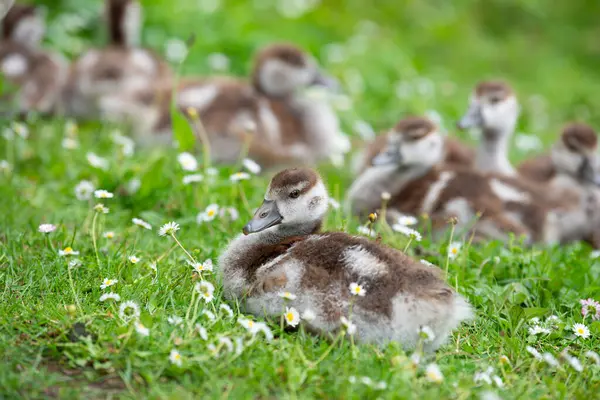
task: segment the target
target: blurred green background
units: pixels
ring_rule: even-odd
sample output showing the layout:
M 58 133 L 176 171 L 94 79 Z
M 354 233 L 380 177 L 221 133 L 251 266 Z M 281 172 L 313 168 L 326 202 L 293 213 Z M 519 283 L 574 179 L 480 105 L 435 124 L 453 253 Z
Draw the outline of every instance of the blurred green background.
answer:
M 591 0 L 564 1 L 530 0 L 377 1 L 259 0 L 238 1 L 224 0 L 142 0 L 146 12 L 142 42 L 162 54 L 194 35 L 195 41 L 181 71 L 183 75 L 210 74 L 214 53 L 222 53 L 230 59 L 228 73 L 243 75 L 249 71 L 253 51 L 270 41 L 287 40 L 303 46 L 318 58 L 328 71 L 340 79 L 352 102 L 341 114 L 344 130 L 353 133 L 357 121 L 365 120 L 377 131 L 388 127 L 407 113 L 437 112 L 444 126 L 451 134 L 455 134 L 454 123 L 465 108 L 470 90 L 477 81 L 486 78 L 503 78 L 514 84 L 523 108 L 518 131 L 541 136 L 547 146 L 565 121 L 576 119 L 599 125 L 600 85 L 600 2 Z M 73 57 L 92 43 L 99 45 L 106 41 L 100 15 L 103 4 L 101 0 L 48 0 L 37 2 L 47 7 L 49 22 L 48 44 Z M 510 155 L 515 160 L 522 158 L 528 145 Z

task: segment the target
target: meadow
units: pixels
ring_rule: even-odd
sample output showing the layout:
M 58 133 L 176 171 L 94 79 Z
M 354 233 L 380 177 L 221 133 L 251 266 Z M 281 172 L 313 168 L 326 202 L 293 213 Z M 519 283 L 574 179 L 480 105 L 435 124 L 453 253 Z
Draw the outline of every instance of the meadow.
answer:
M 32 116 L 22 123 L 0 119 L 0 398 L 370 398 L 593 399 L 600 394 L 600 306 L 585 299 L 600 301 L 600 255 L 584 244 L 526 248 L 517 240 L 476 245 L 451 235 L 433 243 L 426 227 L 420 228 L 421 240 L 375 227 L 383 242 L 442 268 L 448 280 L 476 308 L 476 318 L 455 331 L 450 341 L 435 354 L 406 353 L 396 343 L 383 348 L 357 344 L 347 335 L 331 343 L 274 321 L 241 314 L 236 304 L 224 302 L 216 272 L 218 256 L 231 238 L 238 234 L 261 201 L 273 170 L 257 174 L 242 163 L 230 166 L 212 166 L 183 125 L 176 128 L 181 145 L 170 148 L 139 148 L 127 136 L 127 128 L 100 121 L 83 123 Z M 449 133 L 475 144 L 476 134 L 457 132 L 453 124 L 466 109 L 471 88 L 480 79 L 502 77 L 513 83 L 523 108 L 510 155 L 514 163 L 551 146 L 564 122 L 575 119 L 600 127 L 600 86 L 598 2 L 504 1 L 361 1 L 277 0 L 229 1 L 221 0 L 142 1 L 146 13 L 143 43 L 168 57 L 181 75 L 247 74 L 254 50 L 274 40 L 290 40 L 309 50 L 341 83 L 345 93 L 334 98 L 344 130 L 357 145 L 409 113 L 430 115 Z M 91 45 L 103 43 L 99 1 L 79 0 L 37 1 L 46 6 L 49 24 L 46 45 L 72 57 Z M 341 205 L 352 179 L 350 154 L 341 165 L 322 164 L 319 168 L 334 200 L 324 229 L 369 235 L 364 223 L 345 214 Z M 161 227 L 173 220 L 181 229 L 161 236 Z M 202 293 L 195 290 L 198 283 L 207 282 Z

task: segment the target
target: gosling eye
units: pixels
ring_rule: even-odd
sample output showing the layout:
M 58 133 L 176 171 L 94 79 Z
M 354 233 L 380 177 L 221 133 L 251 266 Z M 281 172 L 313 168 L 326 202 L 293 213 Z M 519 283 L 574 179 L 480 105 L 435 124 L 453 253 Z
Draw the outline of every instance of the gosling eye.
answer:
M 493 105 L 497 104 L 502 100 L 501 97 L 497 96 L 493 96 L 489 98 L 490 103 Z
M 292 190 L 294 191 L 290 192 L 289 197 L 295 199 L 299 197 L 300 193 L 300 191 L 298 190 Z

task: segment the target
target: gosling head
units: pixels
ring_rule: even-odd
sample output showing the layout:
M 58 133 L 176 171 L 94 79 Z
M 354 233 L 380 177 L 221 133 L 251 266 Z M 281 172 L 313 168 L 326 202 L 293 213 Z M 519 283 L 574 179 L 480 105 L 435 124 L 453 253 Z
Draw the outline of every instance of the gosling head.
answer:
M 30 5 L 14 4 L 8 11 L 2 20 L 2 39 L 19 43 L 29 48 L 38 48 L 45 34 L 45 22 L 39 10 Z
M 484 81 L 477 84 L 471 97 L 469 108 L 463 117 L 458 121 L 457 125 L 458 129 L 479 128 L 482 130 L 485 139 L 496 139 L 512 135 L 520 110 L 519 105 L 513 90 L 507 83 L 500 81 Z
M 256 233 L 269 229 L 289 229 L 295 231 L 302 231 L 301 226 L 313 227 L 323 219 L 328 207 L 328 193 L 318 173 L 308 168 L 295 168 L 284 170 L 275 175 L 271 181 L 262 204 L 255 213 L 253 217 L 243 229 L 244 234 Z
M 387 166 L 394 165 L 401 169 L 405 169 L 417 167 L 432 167 L 443 161 L 444 153 L 444 139 L 439 133 L 436 125 L 425 117 L 407 117 L 399 122 L 388 134 L 388 141 L 386 146 L 383 151 L 373 158 L 372 163 L 373 166 Z
M 319 68 L 315 60 L 308 54 L 294 45 L 282 43 L 269 45 L 260 50 L 256 57 L 253 74 L 253 83 L 256 89 L 262 93 L 275 97 L 284 97 L 290 95 L 296 90 L 309 87 L 314 85 L 318 85 L 333 89 L 337 88 L 338 84 L 336 80 L 323 73 Z
M 598 140 L 597 134 L 593 128 L 583 123 L 570 123 L 563 128 L 560 140 L 552 148 L 551 155 L 554 166 L 557 172 L 570 175 L 582 182 L 600 184 L 597 171 L 598 169 L 597 144 Z

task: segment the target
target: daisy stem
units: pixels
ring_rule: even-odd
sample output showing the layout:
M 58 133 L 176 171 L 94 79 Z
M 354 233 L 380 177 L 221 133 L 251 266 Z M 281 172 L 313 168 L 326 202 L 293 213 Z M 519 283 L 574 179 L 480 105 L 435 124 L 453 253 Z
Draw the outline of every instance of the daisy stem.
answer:
M 195 288 L 192 288 L 192 294 L 186 314 L 185 320 L 186 320 L 188 326 L 188 330 L 190 329 L 191 323 L 189 319 L 191 310 L 194 304 L 195 295 L 196 291 Z
M 326 353 L 323 353 L 319 359 L 312 364 L 312 367 L 315 367 L 326 358 L 335 346 L 336 346 L 338 342 L 345 332 L 346 331 L 342 330 L 338 334 L 335 339 L 325 352 Z
M 243 188 L 241 184 L 242 183 L 238 183 L 238 188 L 239 194 L 245 207 L 247 211 L 251 214 L 251 209 Z
M 78 309 L 81 311 L 81 306 L 77 295 L 75 289 L 74 283 L 72 277 L 71 271 L 71 267 L 70 267 L 67 262 L 67 268 L 69 280 L 70 285 L 74 300 L 76 304 Z
M 409 239 L 403 251 L 405 254 L 408 249 L 410 245 L 411 244 L 413 239 L 412 235 L 408 237 L 410 238 Z
M 171 236 L 175 241 L 177 244 L 184 252 L 193 263 L 196 264 L 196 261 L 191 255 L 182 245 L 176 237 L 174 233 L 172 233 Z
M 447 251 L 445 267 L 445 271 L 446 277 L 448 274 L 449 265 L 450 257 L 450 251 Z M 453 237 L 454 233 L 455 225 L 453 222 L 450 234 L 449 243 L 450 245 L 453 241 Z
M 97 218 L 99 213 L 97 212 L 96 212 L 93 218 L 92 225 L 92 237 L 94 249 L 98 266 L 99 268 L 100 266 L 100 262 L 97 244 L 96 235 L 96 226 Z
M 46 234 L 45 237 L 46 237 L 47 245 L 49 246 L 53 253 L 56 253 L 55 247 L 53 245 L 50 239 L 48 234 Z

